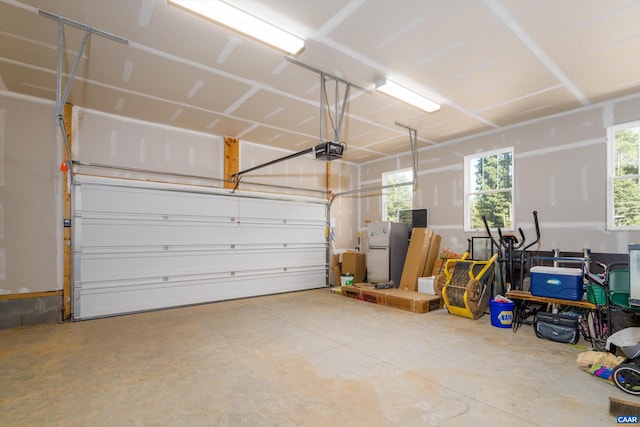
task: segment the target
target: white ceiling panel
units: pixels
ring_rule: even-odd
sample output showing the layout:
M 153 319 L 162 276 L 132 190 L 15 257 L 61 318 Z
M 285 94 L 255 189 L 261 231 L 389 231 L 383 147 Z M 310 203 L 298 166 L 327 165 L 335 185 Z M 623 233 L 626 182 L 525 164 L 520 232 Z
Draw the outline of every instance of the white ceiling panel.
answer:
M 637 25 L 640 14 L 640 4 L 636 2 L 585 1 L 580 8 L 572 8 L 570 2 L 550 2 L 546 15 L 554 24 L 565 28 L 561 38 L 543 29 L 538 24 L 545 16 L 544 11 L 535 8 L 526 2 L 517 2 L 508 4 L 508 8 L 521 24 L 523 29 L 532 35 L 538 42 L 542 48 L 585 96 L 595 100 L 637 92 L 640 85 L 638 70 L 639 61 L 634 53 L 640 51 L 640 30 Z
M 275 128 L 288 129 L 306 136 L 318 135 L 320 111 L 318 106 L 309 101 L 305 102 L 288 98 L 288 97 L 265 90 L 260 90 L 247 99 L 231 113 L 240 116 L 256 123 L 261 123 Z
M 571 94 L 564 88 L 557 88 L 557 89 L 533 96 L 517 100 L 482 112 L 481 114 L 490 121 L 497 123 L 502 126 L 506 126 L 510 123 L 530 120 L 540 116 L 542 114 L 548 115 L 572 109 L 578 108 L 582 105 L 576 100 L 571 98 Z
M 493 1 L 379 0 L 227 0 L 234 5 L 281 26 L 305 39 L 305 49 L 292 62 L 281 52 L 218 24 L 169 5 L 166 0 L 0 0 L 0 89 L 53 100 L 56 95 L 56 63 L 59 54 L 66 83 L 86 28 L 102 31 L 125 40 L 127 45 L 93 32 L 80 62 L 69 99 L 74 105 L 248 141 L 294 151 L 311 147 L 320 139 L 320 114 L 325 118 L 325 139 L 334 139 L 332 128 L 337 121 L 347 81 L 351 86 L 340 140 L 349 144 L 344 159 L 362 163 L 408 151 L 408 131 L 397 123 L 417 129 L 420 148 L 634 93 L 640 89 L 640 61 L 634 55 L 640 48 L 640 7 L 638 2 L 581 0 L 545 1 L 498 0 Z M 375 83 L 385 76 L 443 104 L 439 111 L 429 114 L 375 91 Z M 334 125 L 320 103 L 321 77 L 325 78 L 328 103 Z M 63 22 L 63 44 L 58 52 L 58 21 L 42 15 L 44 10 Z M 335 77 L 341 82 L 335 95 Z

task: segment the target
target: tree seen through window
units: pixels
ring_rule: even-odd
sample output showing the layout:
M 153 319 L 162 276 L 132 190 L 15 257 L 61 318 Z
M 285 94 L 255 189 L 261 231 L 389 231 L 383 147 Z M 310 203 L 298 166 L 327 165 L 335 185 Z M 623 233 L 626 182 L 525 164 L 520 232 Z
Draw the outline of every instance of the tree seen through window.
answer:
M 640 200 L 639 149 L 639 129 L 637 121 L 634 125 L 613 131 L 613 146 L 611 151 L 613 155 L 610 160 L 613 171 L 613 210 L 610 222 L 615 227 L 640 227 Z
M 490 227 L 512 229 L 513 215 L 512 209 L 513 203 L 512 197 L 513 181 L 513 150 L 508 150 L 492 154 L 473 156 L 468 157 L 465 173 L 468 174 L 467 199 L 469 218 L 468 228 L 475 229 L 484 229 L 484 224 L 482 218 L 484 214 Z
M 395 222 L 399 222 L 399 211 L 412 209 L 413 187 L 412 183 L 413 179 L 413 174 L 411 170 L 407 170 L 383 174 L 383 185 L 390 185 L 404 183 L 410 183 L 406 185 L 388 188 L 383 191 L 383 220 Z

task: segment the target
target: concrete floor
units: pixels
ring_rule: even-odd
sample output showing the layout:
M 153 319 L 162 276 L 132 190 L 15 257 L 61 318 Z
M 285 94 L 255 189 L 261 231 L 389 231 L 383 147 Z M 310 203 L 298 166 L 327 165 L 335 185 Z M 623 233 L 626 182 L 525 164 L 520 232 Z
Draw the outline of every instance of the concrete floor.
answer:
M 583 348 L 537 339 L 529 325 L 516 332 L 491 326 L 489 314 L 476 321 L 448 314 L 444 309 L 424 314 L 414 314 L 332 294 L 327 288 L 309 291 L 233 301 L 89 321 L 0 330 L 0 424 L 4 426 L 360 426 L 599 426 L 616 424 L 615 417 L 608 415 L 608 396 L 635 399 L 577 367 L 576 358 Z

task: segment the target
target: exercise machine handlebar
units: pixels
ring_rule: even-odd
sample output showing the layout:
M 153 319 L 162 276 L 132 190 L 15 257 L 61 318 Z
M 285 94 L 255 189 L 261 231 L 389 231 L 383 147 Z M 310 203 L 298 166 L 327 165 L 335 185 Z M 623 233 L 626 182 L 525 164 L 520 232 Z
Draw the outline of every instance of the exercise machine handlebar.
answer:
M 534 223 L 536 234 L 536 240 L 528 245 L 522 250 L 526 251 L 529 248 L 538 243 L 541 235 L 539 225 L 537 213 L 537 211 L 533 211 Z
M 483 215 L 482 219 L 487 233 L 497 248 L 504 247 L 509 247 L 509 243 L 512 243 L 511 249 L 518 249 L 522 247 L 526 239 L 523 231 L 521 227 L 517 228 L 521 238 L 520 243 L 514 235 L 510 234 L 503 234 L 501 228 L 497 227 L 497 231 L 499 236 L 499 242 L 495 240 L 489 226 L 485 215 Z M 534 223 L 536 234 L 536 240 L 527 245 L 523 250 L 526 250 L 539 242 L 541 234 L 540 231 L 537 211 L 533 211 Z

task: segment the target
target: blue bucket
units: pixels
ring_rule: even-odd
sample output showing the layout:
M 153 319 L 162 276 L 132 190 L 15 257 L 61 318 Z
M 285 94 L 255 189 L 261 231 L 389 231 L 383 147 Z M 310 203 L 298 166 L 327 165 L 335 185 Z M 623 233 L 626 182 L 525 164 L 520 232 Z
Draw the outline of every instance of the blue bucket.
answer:
M 500 328 L 511 328 L 513 320 L 513 314 L 515 303 L 509 302 L 497 301 L 491 298 L 490 303 L 490 308 L 491 322 L 492 326 Z

